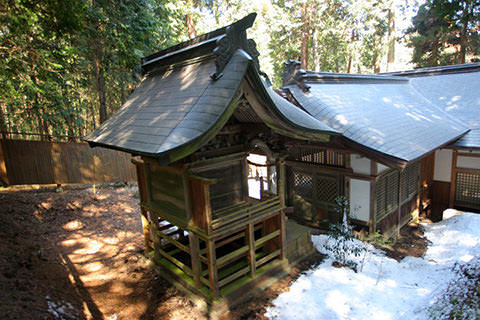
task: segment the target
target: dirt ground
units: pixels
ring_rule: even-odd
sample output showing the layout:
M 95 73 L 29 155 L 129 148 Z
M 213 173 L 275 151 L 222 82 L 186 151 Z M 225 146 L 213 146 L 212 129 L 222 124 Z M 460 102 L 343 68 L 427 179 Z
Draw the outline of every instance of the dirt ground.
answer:
M 95 197 L 92 188 L 60 191 L 19 191 L 3 190 L 0 194 L 0 319 L 104 319 L 109 320 L 132 319 L 208 319 L 207 315 L 190 302 L 184 295 L 155 273 L 143 253 L 143 239 L 136 187 L 109 187 L 97 189 Z M 290 274 L 260 294 L 223 315 L 221 319 L 264 319 L 265 309 L 278 294 L 288 290 L 289 286 L 302 272 L 321 262 L 323 256 L 317 255 L 293 268 Z M 394 246 L 385 249 L 390 256 L 400 259 L 406 255 L 422 256 L 427 245 L 419 225 L 411 224 L 402 230 L 402 236 Z

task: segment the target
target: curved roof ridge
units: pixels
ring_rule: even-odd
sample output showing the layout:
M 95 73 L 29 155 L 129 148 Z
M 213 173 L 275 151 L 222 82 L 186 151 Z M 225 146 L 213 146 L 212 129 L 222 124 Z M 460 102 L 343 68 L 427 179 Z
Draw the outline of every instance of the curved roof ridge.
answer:
M 444 74 L 453 73 L 460 73 L 480 71 L 480 63 L 476 62 L 475 63 L 471 63 L 451 65 L 430 67 L 421 68 L 409 70 L 380 73 L 376 74 L 378 75 L 404 76 L 410 77 L 427 76 Z

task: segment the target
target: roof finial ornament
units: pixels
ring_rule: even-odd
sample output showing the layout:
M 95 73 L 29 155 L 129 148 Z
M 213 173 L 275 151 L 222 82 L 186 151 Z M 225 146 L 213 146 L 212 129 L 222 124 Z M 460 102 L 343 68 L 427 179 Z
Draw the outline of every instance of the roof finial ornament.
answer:
M 289 59 L 284 63 L 285 67 L 285 70 L 282 75 L 282 86 L 286 86 L 290 84 L 297 84 L 304 92 L 308 92 L 311 87 L 304 83 L 302 76 L 307 72 L 301 68 L 301 62 L 293 59 Z
M 223 70 L 237 49 L 242 49 L 250 55 L 257 70 L 259 70 L 259 64 L 258 60 L 259 52 L 257 51 L 255 42 L 251 39 L 247 39 L 246 30 L 252 26 L 256 17 L 256 13 L 252 13 L 247 16 L 227 27 L 225 34 L 217 40 L 217 46 L 214 50 L 216 57 L 215 66 L 216 64 L 216 72 L 211 75 L 212 80 L 218 80 L 223 74 Z

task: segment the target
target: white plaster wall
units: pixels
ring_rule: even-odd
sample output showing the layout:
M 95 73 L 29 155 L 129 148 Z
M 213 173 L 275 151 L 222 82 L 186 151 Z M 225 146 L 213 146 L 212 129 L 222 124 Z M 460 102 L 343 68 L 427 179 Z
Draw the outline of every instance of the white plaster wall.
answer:
M 472 157 L 462 156 L 458 156 L 457 159 L 457 168 L 474 169 L 480 169 L 480 157 Z
M 451 182 L 451 178 L 452 156 L 452 150 L 448 149 L 440 149 L 435 152 L 434 180 L 436 181 Z
M 382 172 L 387 170 L 390 169 L 389 167 L 379 163 L 377 163 L 377 174 L 383 173 Z
M 355 179 L 350 179 L 350 189 L 349 193 L 350 199 L 350 216 L 355 219 L 363 221 L 368 222 L 370 217 L 370 181 L 361 180 Z
M 363 157 L 357 154 L 351 154 L 350 157 L 350 163 L 352 170 L 356 173 L 371 175 L 371 160 L 365 157 Z

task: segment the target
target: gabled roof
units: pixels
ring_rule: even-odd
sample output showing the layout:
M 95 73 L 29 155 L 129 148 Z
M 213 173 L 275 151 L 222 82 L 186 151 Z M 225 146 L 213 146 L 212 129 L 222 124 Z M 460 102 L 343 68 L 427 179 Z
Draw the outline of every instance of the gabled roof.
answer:
M 480 63 L 471 63 L 469 64 L 424 68 L 390 74 L 401 76 L 409 77 L 411 85 L 420 93 L 441 109 L 452 117 L 460 121 L 471 130 L 463 137 L 453 144 L 455 146 L 480 148 Z
M 254 21 L 255 13 L 233 24 L 152 55 L 141 60 L 144 79 L 122 107 L 116 113 L 97 129 L 84 139 L 92 146 L 100 146 L 124 151 L 134 154 L 156 157 L 166 164 L 180 159 L 195 151 L 215 136 L 225 124 L 235 110 L 240 89 L 246 81 L 252 84 L 259 101 L 257 111 L 261 113 L 262 120 L 273 129 L 283 134 L 306 139 L 325 139 L 326 134 L 338 133 L 288 102 L 280 98 L 262 81 L 258 69 L 258 54 L 253 41 L 247 40 L 245 31 Z
M 315 118 L 341 133 L 345 139 L 362 146 L 374 152 L 390 158 L 398 163 L 413 161 L 438 148 L 454 141 L 467 132 L 468 129 L 441 110 L 416 90 L 411 84 L 409 79 L 387 75 L 359 75 L 332 73 L 322 73 L 300 70 L 297 63 L 290 60 L 289 70 L 284 76 L 284 89 L 290 92 L 292 96 L 302 108 Z

